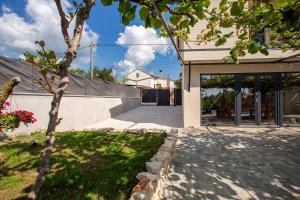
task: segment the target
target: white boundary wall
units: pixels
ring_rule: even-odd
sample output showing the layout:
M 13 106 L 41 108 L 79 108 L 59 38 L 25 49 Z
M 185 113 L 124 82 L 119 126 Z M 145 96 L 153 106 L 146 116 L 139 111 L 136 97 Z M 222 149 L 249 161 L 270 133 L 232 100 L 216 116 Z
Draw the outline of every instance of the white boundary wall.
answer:
M 63 119 L 55 131 L 77 130 L 81 130 L 98 122 L 109 118 L 131 109 L 138 107 L 140 104 L 140 98 L 109 97 L 89 96 L 71 96 L 65 95 L 62 99 L 59 112 L 59 117 Z M 49 118 L 48 114 L 51 106 L 52 95 L 38 94 L 13 94 L 7 101 L 11 102 L 11 110 L 25 110 L 33 112 L 37 120 L 35 124 L 31 124 L 27 127 L 22 125 L 12 133 L 15 135 L 26 134 L 46 130 Z

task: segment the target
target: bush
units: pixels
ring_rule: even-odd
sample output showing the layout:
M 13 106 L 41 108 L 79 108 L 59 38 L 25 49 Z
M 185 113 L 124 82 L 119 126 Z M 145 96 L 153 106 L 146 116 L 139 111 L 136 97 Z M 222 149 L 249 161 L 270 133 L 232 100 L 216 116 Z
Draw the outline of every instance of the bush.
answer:
M 36 120 L 33 113 L 28 111 L 22 110 L 13 111 L 13 112 L 8 111 L 8 106 L 9 108 L 10 104 L 9 102 L 5 102 L 5 103 L 2 107 L 1 111 L 0 112 L 0 133 L 2 133 L 4 129 L 5 131 L 9 130 L 12 130 L 19 127 L 21 123 L 25 124 L 27 126 L 32 123 L 32 124 L 36 122 Z

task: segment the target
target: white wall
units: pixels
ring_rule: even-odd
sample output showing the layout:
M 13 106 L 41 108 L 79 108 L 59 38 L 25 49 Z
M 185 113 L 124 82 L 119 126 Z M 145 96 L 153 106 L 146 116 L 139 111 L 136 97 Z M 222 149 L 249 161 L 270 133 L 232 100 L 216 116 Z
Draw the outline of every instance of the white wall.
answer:
M 138 70 L 134 70 L 134 71 L 128 74 L 126 78 L 131 79 L 126 81 L 126 84 L 131 85 L 145 86 L 146 87 L 154 88 L 154 78 L 152 77 L 148 74 L 143 72 L 144 71 Z M 136 73 L 139 73 L 139 77 L 136 77 Z M 133 80 L 135 81 L 132 81 Z
M 155 81 L 155 85 L 158 84 L 160 84 L 162 88 L 167 88 L 167 80 L 163 79 L 158 79 L 156 80 Z M 170 83 L 169 87 L 172 88 L 176 87 L 175 86 L 174 81 L 171 80 Z
M 102 120 L 107 119 L 118 114 L 134 108 L 140 106 L 140 98 L 132 98 L 110 97 L 84 96 L 64 96 L 62 100 L 59 113 L 59 117 L 63 118 L 61 124 L 57 127 L 57 131 L 70 130 L 81 130 L 88 126 L 90 126 Z M 47 129 L 48 119 L 49 121 L 48 113 L 50 109 L 50 104 L 52 99 L 51 95 L 22 94 L 21 94 L 14 94 L 11 99 L 7 100 L 11 102 L 12 111 L 17 109 L 30 111 L 33 112 L 37 120 L 36 123 L 27 127 L 26 126 L 22 126 L 14 131 L 13 134 L 27 134 L 38 131 Z

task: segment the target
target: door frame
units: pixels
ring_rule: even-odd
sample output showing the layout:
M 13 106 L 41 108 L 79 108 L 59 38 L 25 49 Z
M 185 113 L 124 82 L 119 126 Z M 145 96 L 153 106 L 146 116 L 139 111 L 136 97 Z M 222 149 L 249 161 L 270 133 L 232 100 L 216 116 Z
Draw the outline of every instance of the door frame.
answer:
M 236 74 L 235 75 L 235 90 L 236 94 L 235 97 L 235 111 L 236 115 L 235 118 L 236 124 L 237 126 L 244 125 L 261 125 L 262 121 L 262 115 L 261 117 L 262 109 L 261 84 L 261 80 L 260 77 L 265 76 L 272 76 L 274 81 L 274 100 L 275 106 L 274 104 L 275 111 L 274 109 L 275 115 L 274 124 L 271 125 L 280 125 L 281 122 L 280 115 L 282 108 L 281 109 L 282 105 L 278 102 L 282 102 L 280 99 L 282 95 L 280 95 L 280 85 L 281 87 L 280 78 L 280 73 L 238 73 Z M 252 76 L 250 75 L 254 76 L 254 80 L 255 100 L 255 122 L 252 124 L 242 124 L 241 116 L 242 106 L 241 85 L 241 77 L 246 76 Z

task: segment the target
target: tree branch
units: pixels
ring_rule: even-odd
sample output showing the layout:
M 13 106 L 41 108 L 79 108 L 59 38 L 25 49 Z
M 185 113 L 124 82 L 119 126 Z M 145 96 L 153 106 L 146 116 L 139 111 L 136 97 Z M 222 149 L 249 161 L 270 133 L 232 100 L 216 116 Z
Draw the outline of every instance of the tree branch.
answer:
M 13 78 L 9 80 L 9 81 L 5 83 L 3 87 L 1 88 L 0 95 L 0 110 L 2 109 L 3 105 L 9 96 L 12 92 L 14 87 L 20 83 L 21 81 L 22 80 L 18 77 L 13 77 Z
M 64 58 L 60 61 L 59 66 L 60 70 L 64 70 L 68 68 L 73 60 L 76 58 L 78 49 L 80 44 L 80 40 L 81 38 L 84 25 L 85 21 L 88 19 L 90 12 L 92 8 L 95 4 L 96 0 L 84 0 L 85 5 L 80 5 L 76 18 L 76 20 L 73 37 L 71 40 L 70 45 L 65 54 Z
M 190 18 L 193 18 L 193 15 L 189 13 L 180 12 L 176 12 L 168 6 L 166 5 L 165 7 L 167 8 L 170 13 L 170 14 L 177 15 L 186 16 Z
M 67 20 L 65 12 L 64 12 L 62 7 L 61 0 L 54 0 L 56 4 L 57 8 L 58 11 L 61 19 L 61 30 L 65 41 L 69 48 L 70 46 L 71 48 L 71 44 L 69 35 L 68 30 L 70 22 Z

